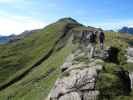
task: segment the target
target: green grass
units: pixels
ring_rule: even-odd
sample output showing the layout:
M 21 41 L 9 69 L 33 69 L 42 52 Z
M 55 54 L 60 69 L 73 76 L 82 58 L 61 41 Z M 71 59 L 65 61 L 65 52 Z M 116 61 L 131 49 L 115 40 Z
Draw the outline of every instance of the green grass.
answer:
M 15 80 L 14 83 L 13 83 L 0 92 L 0 100 L 39 100 L 44 99 L 46 98 L 56 79 L 59 75 L 60 71 L 59 68 L 61 64 L 63 64 L 65 58 L 71 53 L 73 48 L 72 45 L 72 38 L 70 38 L 71 34 L 71 30 L 73 27 L 77 27 L 81 25 L 73 20 L 67 19 L 66 19 L 64 20 L 60 20 L 46 27 L 38 32 L 31 35 L 18 41 L 4 45 L 0 45 L 0 52 L 2 52 L 0 55 L 0 87 L 3 86 L 8 83 L 24 74 L 24 73 L 28 71 L 25 76 L 20 79 Z M 40 59 L 45 58 L 46 54 L 52 50 L 47 58 L 42 60 L 40 64 L 33 67 Z
M 65 58 L 72 52 L 72 48 L 73 48 L 70 41 L 69 42 L 64 48 L 59 51 L 52 53 L 54 54 L 50 57 L 39 66 L 30 72 L 25 78 L 18 82 L 6 89 L 0 92 L 0 100 L 7 100 L 7 98 L 10 98 L 10 100 L 42 100 L 46 98 L 55 81 L 59 75 L 60 71 L 60 69 L 59 68 L 61 64 L 63 64 Z M 50 69 L 54 69 L 49 75 L 47 74 Z M 45 75 L 48 75 L 46 78 Z
M 1 51 L 0 58 L 0 86 L 1 86 L 6 83 L 7 83 L 11 80 L 15 78 L 15 77 L 20 75 L 27 70 L 31 68 L 31 66 L 35 63 L 47 53 L 52 48 L 56 45 L 56 43 L 59 39 L 64 33 L 66 29 L 66 26 L 68 23 L 64 21 L 61 21 L 57 22 L 48 26 L 40 31 L 36 33 L 34 33 L 30 36 L 22 39 L 22 40 L 15 42 L 11 44 L 3 45 L 0 46 L 0 53 Z M 62 43 L 66 44 L 65 43 L 67 39 L 66 38 L 64 42 L 63 40 L 60 44 Z M 57 44 L 59 45 L 59 43 Z

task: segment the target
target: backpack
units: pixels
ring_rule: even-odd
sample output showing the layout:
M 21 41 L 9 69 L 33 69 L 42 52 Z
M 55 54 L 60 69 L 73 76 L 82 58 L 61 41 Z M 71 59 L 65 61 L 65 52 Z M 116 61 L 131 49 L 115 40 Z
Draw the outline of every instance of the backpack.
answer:
M 99 36 L 100 38 L 104 38 L 104 33 L 102 32 L 100 32 Z

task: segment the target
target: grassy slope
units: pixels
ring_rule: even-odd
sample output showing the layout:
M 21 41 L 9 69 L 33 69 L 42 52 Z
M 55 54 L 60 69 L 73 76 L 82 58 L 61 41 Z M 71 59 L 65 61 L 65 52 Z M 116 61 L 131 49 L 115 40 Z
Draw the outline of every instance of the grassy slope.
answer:
M 0 53 L 1 51 L 0 58 L 0 86 L 4 84 L 23 73 L 25 71 L 31 68 L 33 64 L 37 62 L 37 61 L 48 53 L 51 48 L 53 48 L 53 47 L 57 41 L 61 36 L 63 34 L 67 24 L 67 22 L 61 21 L 56 23 L 55 23 L 43 29 L 39 32 L 38 33 L 34 33 L 29 37 L 23 39 L 23 40 L 16 42 L 12 44 L 2 45 L 0 47 Z
M 12 75 L 13 73 L 15 74 L 17 70 L 23 69 L 28 66 L 31 66 L 35 60 L 39 59 L 40 56 L 43 55 L 44 51 L 46 53 L 52 47 L 54 43 L 58 37 L 56 38 L 54 38 L 52 37 L 54 37 L 58 36 L 59 32 L 55 32 L 57 31 L 55 30 L 57 29 L 51 28 L 55 26 L 53 25 L 49 27 L 48 27 L 40 32 L 37 33 L 32 35 L 31 37 L 28 37 L 23 40 L 19 41 L 16 43 L 10 44 L 6 46 L 1 46 L 0 51 L 1 52 L 3 52 L 0 55 L 0 73 L 0 81 L 1 83 L 5 81 L 9 76 L 14 76 Z M 52 38 L 54 39 L 50 41 L 48 40 L 52 39 Z M 57 30 L 58 31 L 58 28 Z
M 72 48 L 68 46 L 61 49 L 60 48 L 65 45 L 71 33 L 69 31 L 73 27 L 67 27 L 71 24 L 77 24 L 74 26 L 78 26 L 79 24 L 69 19 L 64 19 L 66 20 L 61 20 L 55 23 L 48 26 L 40 31 L 36 33 L 34 33 L 30 36 L 25 38 L 22 40 L 15 42 L 11 44 L 3 45 L 0 46 L 0 52 L 2 52 L 0 55 L 0 87 L 8 83 L 11 83 L 13 79 L 15 84 L 16 79 L 17 77 L 19 81 L 19 78 L 24 73 L 28 71 L 28 73 L 27 74 L 31 76 L 27 76 L 26 74 L 26 77 L 32 77 L 30 78 L 29 78 L 24 81 L 25 77 L 17 83 L 21 82 L 20 83 L 23 85 L 13 85 L 13 89 L 5 89 L 6 93 L 2 91 L 1 90 L 0 96 L 0 100 L 8 99 L 13 96 L 16 96 L 12 99 L 15 99 L 15 97 L 18 99 L 17 97 L 25 96 L 28 91 L 29 94 L 29 89 L 32 89 L 32 81 L 40 80 L 44 78 L 50 73 L 55 77 L 48 77 L 48 78 L 47 83 L 48 81 L 48 80 L 52 80 L 50 82 L 53 80 L 55 80 L 56 75 L 58 71 L 55 71 L 58 66 L 63 63 L 64 59 L 70 52 L 70 50 L 68 49 Z M 48 59 L 44 59 L 46 54 L 52 49 L 52 52 L 53 50 L 52 56 L 48 57 Z M 22 90 L 24 91 L 19 93 L 21 94 L 17 94 L 20 89 L 18 89 L 24 87 L 22 86 L 26 87 Z M 40 61 L 43 63 L 38 63 L 42 65 L 36 65 L 37 62 L 43 58 L 44 61 Z M 31 72 L 35 69 L 36 69 L 37 72 L 35 73 Z M 28 88 L 26 85 L 26 84 L 30 84 Z M 49 83 L 44 84 L 50 86 Z M 60 52 L 54 52 L 58 50 Z M 46 79 L 42 80 L 45 81 L 45 80 Z M 36 87 L 35 90 L 37 90 Z M 33 67 L 34 67 L 36 68 L 32 68 Z M 49 79 L 50 78 L 51 78 L 53 79 Z M 18 88 L 17 90 L 15 89 Z M 40 67 L 40 71 L 39 69 Z
M 8 88 L 0 92 L 0 100 L 6 100 L 10 98 L 10 100 L 42 100 L 47 97 L 48 94 L 53 85 L 54 82 L 57 78 L 60 72 L 59 67 L 62 63 L 63 65 L 64 60 L 71 52 L 73 47 L 72 46 L 71 40 L 69 40 L 68 44 L 62 49 L 60 51 L 54 52 L 52 56 L 50 57 L 39 66 L 33 70 L 24 78 L 20 81 L 16 83 Z M 50 71 L 51 69 L 51 73 Z

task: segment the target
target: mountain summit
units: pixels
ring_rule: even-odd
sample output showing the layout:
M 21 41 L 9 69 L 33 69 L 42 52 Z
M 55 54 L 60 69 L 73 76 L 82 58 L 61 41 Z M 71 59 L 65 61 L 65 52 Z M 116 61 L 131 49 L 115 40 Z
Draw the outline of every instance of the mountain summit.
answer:
M 66 17 L 66 18 L 59 19 L 59 21 L 61 21 L 73 23 L 78 23 L 76 20 L 70 17 Z

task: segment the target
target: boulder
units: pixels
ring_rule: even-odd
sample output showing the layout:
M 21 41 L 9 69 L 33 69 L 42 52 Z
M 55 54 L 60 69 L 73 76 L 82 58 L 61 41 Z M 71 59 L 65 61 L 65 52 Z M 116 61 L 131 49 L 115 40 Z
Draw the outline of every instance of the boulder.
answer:
M 82 90 L 93 90 L 95 87 L 95 80 L 97 76 L 97 72 L 95 68 L 91 68 L 91 67 L 89 68 L 85 68 L 81 70 L 77 70 L 76 72 L 76 69 L 74 73 L 74 71 L 70 72 L 70 76 L 66 77 L 62 77 L 62 78 L 57 80 L 53 89 L 51 93 L 51 98 L 58 98 L 62 95 L 69 93 L 73 91 Z M 65 98 L 67 98 L 66 95 Z
M 74 89 L 72 91 L 73 84 L 75 84 L 75 80 L 65 77 L 66 78 L 59 79 L 57 80 L 51 92 L 51 96 L 50 97 L 52 100 L 57 99 L 61 96 L 67 94 L 69 92 L 73 91 Z

